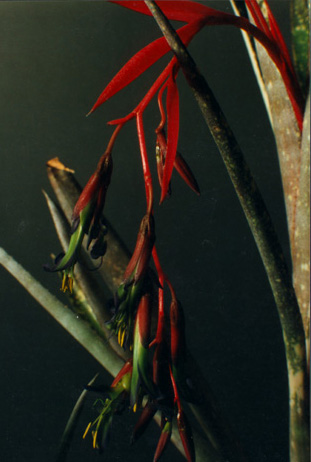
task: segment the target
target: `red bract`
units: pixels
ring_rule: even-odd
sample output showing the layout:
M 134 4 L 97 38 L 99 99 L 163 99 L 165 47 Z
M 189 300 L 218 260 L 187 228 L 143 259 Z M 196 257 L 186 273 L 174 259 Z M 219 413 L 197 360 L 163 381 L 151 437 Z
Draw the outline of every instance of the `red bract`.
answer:
M 167 154 L 167 144 L 165 132 L 164 128 L 166 121 L 166 116 L 165 111 L 162 100 L 162 96 L 164 91 L 167 87 L 169 81 L 167 81 L 160 90 L 158 94 L 158 104 L 161 116 L 161 120 L 159 125 L 156 130 L 157 139 L 156 142 L 156 154 L 157 168 L 159 183 L 161 187 L 161 191 L 163 191 L 163 185 L 162 187 L 163 178 L 163 174 L 165 162 Z M 176 152 L 174 163 L 174 167 L 179 174 L 189 187 L 200 196 L 200 192 L 198 184 L 190 168 L 187 163 L 179 152 Z M 170 196 L 171 192 L 169 183 L 167 192 L 166 196 Z
M 260 29 L 272 40 L 273 38 L 268 25 L 259 6 L 256 1 L 246 0 L 245 1 L 245 3 L 255 22 L 256 26 Z
M 292 104 L 300 131 L 302 130 L 303 116 L 304 103 L 300 87 L 298 81 L 286 44 L 276 21 L 269 6 L 267 1 L 264 0 L 264 5 L 267 11 L 268 18 L 269 22 L 267 22 L 257 1 L 258 0 L 245 0 L 246 5 L 256 25 L 269 39 L 274 46 L 276 51 L 272 56 L 267 48 L 267 51 L 279 70 L 283 79 L 288 95 Z
M 165 38 L 162 37 L 152 42 L 135 54 L 119 71 L 102 92 L 92 108 L 90 112 L 91 113 L 102 104 L 124 88 L 137 78 L 151 66 L 166 54 L 169 52 L 170 48 Z M 188 45 L 190 41 L 194 36 L 203 26 L 202 19 L 199 20 L 184 26 L 178 30 L 179 35 L 184 44 Z M 137 110 L 132 112 L 138 112 L 138 107 Z
M 195 32 L 189 34 L 188 43 L 183 34 L 188 30 L 186 25 L 177 31 L 186 46 L 204 25 L 230 25 L 244 30 L 255 37 L 265 48 L 279 70 L 283 79 L 296 116 L 299 127 L 301 130 L 304 103 L 294 70 L 283 38 L 272 14 L 266 3 L 270 24 L 270 28 L 262 13 L 257 1 L 245 0 L 257 26 L 253 26 L 248 19 L 219 11 L 191 1 L 160 1 L 156 2 L 168 19 L 177 20 L 188 22 L 189 27 L 195 25 Z M 167 44 L 159 39 L 146 47 L 135 55 L 121 70 L 115 77 L 104 91 L 92 109 L 93 110 L 122 88 L 123 88 L 136 78 L 168 51 Z M 150 11 L 143 2 L 119 1 L 112 2 L 146 15 L 151 15 Z M 146 57 L 146 52 L 152 50 L 155 59 L 149 56 Z
M 174 167 L 179 174 L 190 188 L 198 195 L 200 195 L 200 189 L 198 184 L 190 168 L 185 160 L 179 152 L 177 152 L 175 158 Z
M 140 228 L 137 239 L 135 249 L 133 253 L 132 257 L 126 269 L 123 277 L 126 284 L 132 282 L 135 284 L 141 279 L 143 278 L 148 268 L 150 258 L 155 239 L 154 228 L 154 219 L 152 215 L 146 214 L 143 218 L 141 222 Z
M 101 209 L 98 211 L 96 210 L 97 214 L 100 214 L 103 208 L 105 200 L 106 192 L 110 183 L 111 176 L 112 170 L 112 162 L 111 153 L 107 151 L 101 158 L 94 173 L 90 178 L 83 190 L 74 208 L 72 216 L 73 223 L 78 219 L 81 212 L 91 200 L 94 200 L 94 197 L 98 196 L 96 200 L 96 209 Z
M 245 31 L 261 43 L 265 48 L 281 74 L 296 116 L 299 128 L 302 129 L 304 103 L 295 73 L 285 44 L 279 29 L 267 3 L 265 3 L 269 19 L 269 25 L 264 17 L 256 0 L 246 0 L 247 6 L 256 23 L 257 27 L 250 23 L 248 19 L 219 11 L 198 3 L 189 1 L 158 1 L 157 3 L 169 19 L 184 21 L 188 23 L 176 31 L 186 47 L 195 35 L 206 25 L 231 25 Z M 129 120 L 136 118 L 138 138 L 144 173 L 147 203 L 147 212 L 152 212 L 153 191 L 146 147 L 143 123 L 143 112 L 160 88 L 167 88 L 167 146 L 164 165 L 159 164 L 162 187 L 161 194 L 161 203 L 167 194 L 176 157 L 179 126 L 179 102 L 176 78 L 180 66 L 174 57 L 161 73 L 137 106 L 126 116 L 109 122 L 109 124 L 121 127 Z M 166 40 L 163 36 L 154 41 L 136 53 L 120 70 L 102 92 L 90 112 L 94 110 L 141 75 L 152 65 L 171 50 Z M 117 4 L 146 15 L 152 15 L 144 2 L 126 1 L 116 1 Z M 179 159 L 177 169 L 188 184 L 192 182 L 192 189 L 197 190 L 196 186 L 192 179 L 192 175 L 188 173 L 184 163 Z
M 245 0 L 246 5 L 257 27 L 263 31 L 276 45 L 279 49 L 280 54 L 285 60 L 289 70 L 292 74 L 293 79 L 295 79 L 295 73 L 289 53 L 283 37 L 276 20 L 266 0 L 263 1 L 268 17 L 268 22 L 265 18 L 259 5 L 257 1 Z
M 179 96 L 174 73 L 174 69 L 169 78 L 167 88 L 167 97 L 166 101 L 167 115 L 167 148 L 162 181 L 162 190 L 160 204 L 165 199 L 168 189 L 174 165 L 177 149 L 179 130 Z

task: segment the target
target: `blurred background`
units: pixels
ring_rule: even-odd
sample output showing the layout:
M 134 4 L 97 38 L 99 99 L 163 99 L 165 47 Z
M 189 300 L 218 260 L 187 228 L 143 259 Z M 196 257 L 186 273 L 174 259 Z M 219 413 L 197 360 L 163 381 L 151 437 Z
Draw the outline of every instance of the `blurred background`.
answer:
M 167 57 L 89 117 L 85 117 L 102 90 L 125 62 L 138 50 L 161 34 L 152 19 L 104 2 L 0 2 L 0 211 L 1 215 L 0 244 L 53 293 L 60 296 L 58 275 L 43 272 L 42 268 L 52 252 L 56 254 L 61 250 L 41 190 L 51 191 L 46 175 L 45 163 L 56 155 L 67 166 L 75 170 L 77 179 L 84 185 L 93 171 L 112 133 L 107 121 L 127 114 L 138 103 L 167 61 Z M 164 270 L 169 276 L 184 307 L 189 348 L 196 357 L 228 420 L 238 434 L 251 462 L 286 462 L 288 421 L 286 368 L 278 316 L 259 256 L 225 168 L 189 89 L 180 74 L 178 81 L 180 90 L 181 122 L 179 149 L 192 168 L 202 191 L 199 198 L 175 175 L 172 182 L 173 196 L 155 211 L 158 251 Z M 12 462 L 54 460 L 60 438 L 68 417 L 83 388 L 98 371 L 102 380 L 109 385 L 111 378 L 19 285 L 13 278 L 0 267 L 1 345 L 0 350 L 2 374 L 1 382 L 0 444 L 2 460 Z M 240 32 L 227 26 L 204 29 L 190 46 L 190 51 L 219 101 L 243 150 L 264 197 L 288 258 L 288 244 L 283 201 L 274 140 Z M 131 121 L 122 131 L 114 149 L 114 172 L 106 203 L 105 213 L 129 248 L 133 250 L 140 221 L 145 209 L 144 189 L 135 124 Z M 104 457 L 107 462 L 152 460 L 159 433 L 155 424 L 137 444 L 129 448 L 133 419 L 128 411 L 125 418 L 115 419 L 111 444 Z M 102 459 L 91 447 L 91 441 L 80 439 L 91 415 L 85 410 L 67 461 L 96 461 Z M 147 145 L 154 174 L 155 128 L 160 121 L 155 101 L 148 109 L 144 117 Z M 271 1 L 271 6 L 288 41 L 289 21 L 289 1 Z M 229 1 L 206 1 L 209 6 L 230 12 Z M 172 446 L 162 460 L 185 460 Z M 155 176 L 156 200 L 160 198 Z M 94 398 L 89 396 L 87 403 L 90 409 Z

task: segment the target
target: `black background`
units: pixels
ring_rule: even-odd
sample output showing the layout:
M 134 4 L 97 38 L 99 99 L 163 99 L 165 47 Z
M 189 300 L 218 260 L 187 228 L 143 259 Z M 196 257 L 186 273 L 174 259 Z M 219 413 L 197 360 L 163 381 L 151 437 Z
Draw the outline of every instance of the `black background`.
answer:
M 45 162 L 56 155 L 76 172 L 77 177 L 83 185 L 93 171 L 111 133 L 106 121 L 125 115 L 135 106 L 164 65 L 163 61 L 89 117 L 85 116 L 104 87 L 129 57 L 160 34 L 152 19 L 104 2 L 0 2 L 0 211 L 1 215 L 0 244 L 56 295 L 60 294 L 58 276 L 42 272 L 42 266 L 59 247 L 41 190 L 50 190 L 45 171 Z M 192 353 L 196 356 L 230 423 L 239 435 L 252 462 L 286 462 L 288 417 L 286 369 L 278 316 L 258 253 L 224 166 L 189 90 L 180 75 L 181 124 L 179 148 L 192 167 L 203 192 L 199 198 L 188 189 L 175 174 L 173 181 L 173 197 L 155 210 L 157 226 L 157 247 L 163 267 L 174 285 L 186 312 L 188 343 Z M 66 420 L 83 387 L 101 367 L 1 268 L 0 293 L 1 320 L 0 329 L 1 381 L 0 448 L 3 461 L 53 461 Z M 237 137 L 264 196 L 283 245 L 288 248 L 285 216 L 274 140 L 239 31 L 227 26 L 207 27 L 191 44 L 190 50 L 217 97 Z M 140 220 L 145 209 L 144 190 L 135 125 L 132 121 L 122 131 L 114 150 L 114 172 L 106 206 L 106 214 L 128 246 L 133 249 Z M 129 448 L 132 416 L 116 419 L 111 444 L 103 460 L 150 461 L 159 435 L 155 425 L 135 447 Z M 81 435 L 90 418 L 87 411 L 83 415 L 68 461 L 102 460 L 91 448 L 91 441 L 81 441 Z M 157 106 L 154 102 L 144 115 L 147 143 L 153 171 L 154 130 L 159 121 Z M 289 17 L 289 1 L 271 1 L 272 8 L 283 29 L 288 33 Z M 184 460 L 172 447 L 163 460 Z M 229 2 L 215 1 L 207 4 L 230 12 Z M 110 381 L 108 374 L 101 370 L 102 380 Z M 94 398 L 88 399 L 90 409 Z

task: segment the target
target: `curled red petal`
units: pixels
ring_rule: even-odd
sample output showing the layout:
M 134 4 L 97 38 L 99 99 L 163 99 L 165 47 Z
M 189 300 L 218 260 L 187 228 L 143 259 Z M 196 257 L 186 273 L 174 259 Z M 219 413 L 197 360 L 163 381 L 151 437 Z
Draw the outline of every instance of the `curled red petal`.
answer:
M 162 187 L 161 198 L 160 202 L 163 202 L 167 194 L 171 178 L 175 160 L 177 150 L 179 131 L 179 94 L 174 75 L 172 73 L 169 79 L 167 87 L 167 97 L 166 101 L 167 111 L 167 148 L 164 168 L 163 171 Z

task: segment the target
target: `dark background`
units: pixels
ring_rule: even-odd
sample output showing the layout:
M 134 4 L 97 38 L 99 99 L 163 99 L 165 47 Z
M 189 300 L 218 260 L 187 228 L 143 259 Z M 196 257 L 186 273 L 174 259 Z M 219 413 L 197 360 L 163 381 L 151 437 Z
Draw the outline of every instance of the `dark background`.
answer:
M 129 57 L 160 34 L 153 20 L 105 2 L 0 2 L 0 211 L 1 215 L 0 244 L 56 295 L 60 294 L 58 276 L 42 272 L 42 266 L 59 247 L 41 190 L 50 190 L 45 171 L 45 162 L 56 155 L 76 172 L 77 177 L 83 185 L 94 169 L 111 133 L 106 121 L 125 115 L 135 106 L 164 64 L 157 65 L 89 117 L 85 116 L 104 87 Z M 185 309 L 189 347 L 198 360 L 229 421 L 240 437 L 252 462 L 286 462 L 288 417 L 286 369 L 280 328 L 275 306 L 257 250 L 223 164 L 190 92 L 180 75 L 181 123 L 179 148 L 192 167 L 202 190 L 200 199 L 191 192 L 175 174 L 173 181 L 173 197 L 156 210 L 158 252 L 165 271 L 169 276 Z M 1 268 L 0 273 L 0 300 L 1 312 L 0 335 L 1 376 L 0 451 L 4 462 L 53 461 L 62 431 L 73 406 L 84 386 L 101 367 Z M 190 50 L 220 102 L 239 141 L 264 196 L 283 245 L 288 246 L 283 202 L 274 140 L 239 31 L 226 26 L 205 28 L 191 45 Z M 133 249 L 140 220 L 145 208 L 144 191 L 135 126 L 132 122 L 122 130 L 114 152 L 114 172 L 106 206 L 106 214 L 128 246 Z M 129 449 L 131 415 L 116 420 L 111 445 L 105 456 L 106 461 L 150 461 L 159 435 L 156 427 L 133 447 Z M 91 442 L 80 440 L 90 415 L 86 410 L 67 461 L 102 460 L 91 448 Z M 154 151 L 155 139 L 154 130 L 160 120 L 155 102 L 144 117 L 150 160 Z M 289 1 L 271 1 L 273 11 L 287 34 L 289 21 Z M 184 460 L 173 447 L 162 460 Z M 215 1 L 207 4 L 230 12 L 229 2 Z M 110 381 L 108 374 L 101 370 L 103 380 Z

